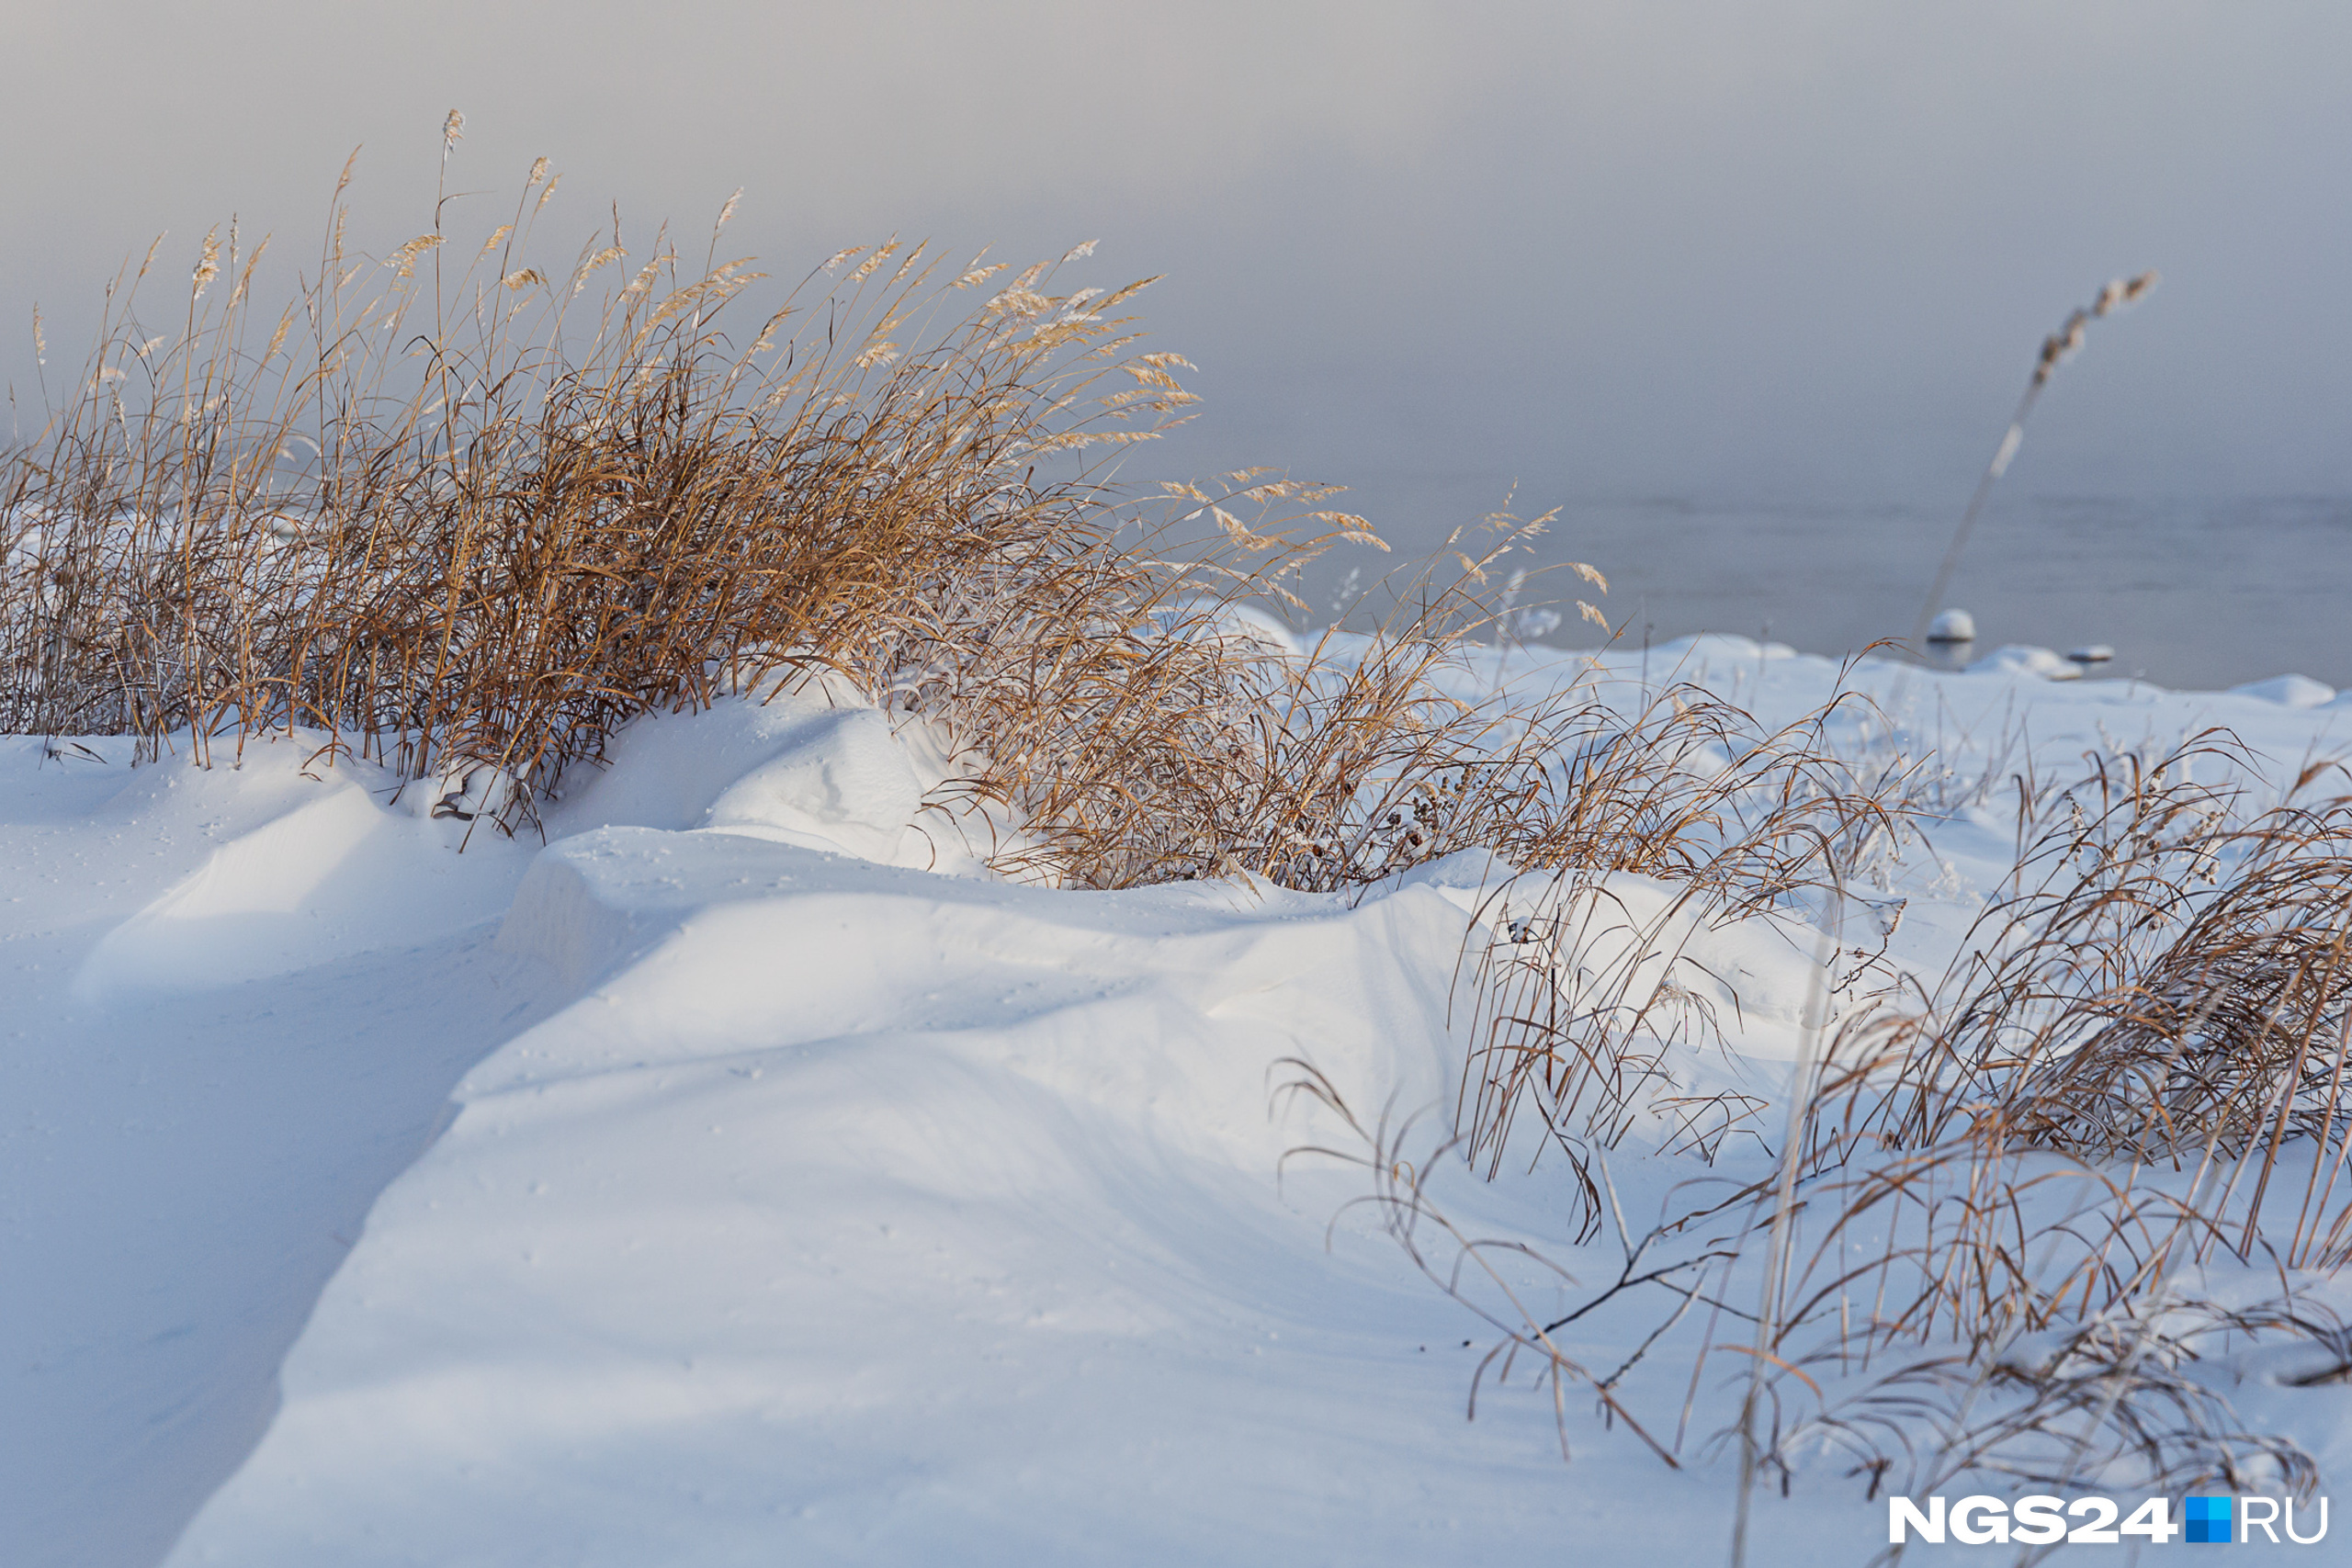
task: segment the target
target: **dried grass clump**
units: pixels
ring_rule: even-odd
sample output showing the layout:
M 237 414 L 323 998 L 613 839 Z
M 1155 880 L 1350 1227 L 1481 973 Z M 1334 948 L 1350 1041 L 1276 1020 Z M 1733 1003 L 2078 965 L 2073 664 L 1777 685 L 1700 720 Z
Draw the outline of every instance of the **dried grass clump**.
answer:
M 2027 387 L 1955 529 L 1905 646 L 1917 651 L 1924 647 L 1928 630 L 1957 569 L 1976 520 L 1994 485 L 2003 477 L 2021 445 L 2027 420 L 2058 367 L 2080 352 L 2086 344 L 2087 324 L 2142 300 L 2161 279 L 2154 269 L 2127 279 L 2110 279 L 2088 307 L 2074 310 L 2058 330 L 2041 344 Z
M 1467 1156 L 1490 1175 L 1498 1170 L 1521 1126 L 1532 1120 L 1569 1165 L 1583 1241 L 1603 1222 L 1592 1151 L 1615 1147 L 1645 1116 L 1668 1116 L 1677 1126 L 1667 1145 L 1711 1159 L 1727 1134 L 1749 1123 L 1765 1102 L 1742 1092 L 1685 1094 L 1667 1059 L 1677 1043 L 1716 1035 L 1718 980 L 1685 951 L 1694 935 L 1714 926 L 1826 897 L 1875 843 L 1906 832 L 1895 781 L 1860 776 L 1828 742 L 1828 728 L 1850 695 L 1775 732 L 1696 686 L 1652 694 L 1629 716 L 1570 689 L 1538 728 L 1544 775 L 1527 788 L 1511 833 L 1498 837 L 1517 874 L 1489 894 L 1483 913 L 1490 937 L 1476 953 L 1473 1038 L 1461 1092 L 1459 1127 Z M 1620 873 L 1645 879 L 1634 887 L 1612 880 Z
M 1840 1043 L 1841 1140 L 1864 1134 L 1894 1147 L 1934 1147 L 1968 1124 L 1976 1138 L 2093 1159 L 2163 1162 L 2177 1168 L 2258 1156 L 2266 1168 L 2290 1142 L 2314 1140 L 2340 1164 L 2345 1151 L 2347 1036 L 2352 1009 L 2352 797 L 2299 798 L 2332 768 L 2310 766 L 2277 805 L 2248 813 L 2250 757 L 2226 734 L 2208 733 L 2158 756 L 2100 755 L 2081 783 L 2021 807 L 2023 850 L 2008 883 L 1978 918 L 1960 964 L 1921 1005 L 1859 1020 Z
M 991 850 L 1008 874 L 1090 887 L 1237 874 L 1324 892 L 1359 886 L 1459 849 L 1491 849 L 1531 869 L 1625 868 L 1696 883 L 1730 900 L 1778 896 L 1781 837 L 1726 828 L 1723 804 L 1781 766 L 1733 710 L 1680 696 L 1628 722 L 1586 694 L 1535 705 L 1459 694 L 1470 644 L 1517 610 L 1528 576 L 1497 566 L 1544 527 L 1506 518 L 1396 592 L 1406 609 L 1369 639 L 1334 636 L 1303 655 L 1250 627 L 1248 604 L 1295 605 L 1285 581 L 1334 543 L 1380 544 L 1363 520 L 1326 507 L 1333 490 L 1254 469 L 1143 497 L 1116 484 L 1108 461 L 1183 413 L 1181 356 L 1145 350 L 1125 307 L 1141 287 L 1060 289 L 1055 280 L 1091 247 L 1019 272 L 982 260 L 949 268 L 922 244 L 845 250 L 766 315 L 734 326 L 762 273 L 718 253 L 732 201 L 695 267 L 664 238 L 632 258 L 616 228 L 560 266 L 533 258 L 532 232 L 557 184 L 542 160 L 506 222 L 460 262 L 437 225 L 373 261 L 346 245 L 345 174 L 315 266 L 274 319 L 257 304 L 263 248 L 208 236 L 169 330 L 152 333 L 138 307 L 155 254 L 114 289 L 97 351 L 38 440 L 6 455 L 0 479 L 0 728 L 49 734 L 127 733 L 198 758 L 266 731 L 322 737 L 322 756 L 373 759 L 435 794 L 435 807 L 518 829 L 631 716 L 830 671 L 890 709 L 936 724 L 967 771 L 950 792 L 1002 810 L 958 818 L 1017 826 Z
M 2045 1484 L 2079 1481 L 2130 1461 L 2146 1485 L 2280 1486 L 2309 1496 L 2317 1471 L 2290 1440 L 2245 1428 L 2196 1361 L 2256 1337 L 2326 1341 L 2305 1292 L 2351 1258 L 2352 1196 L 2337 1180 L 2352 1151 L 2345 1059 L 2352 1020 L 2352 796 L 2301 798 L 2331 768 L 2313 764 L 2264 806 L 2256 759 L 2226 733 L 2209 732 L 2160 753 L 2096 753 L 2081 781 L 2047 792 L 2020 780 L 2018 863 L 1963 942 L 1962 959 L 1928 994 L 1860 1011 L 1838 1033 L 1809 1097 L 1767 1271 L 1772 1402 L 1806 1371 L 1814 1413 L 1759 1441 L 1775 1463 L 1816 1439 L 1845 1447 L 1876 1480 L 1901 1452 L 1922 1486 L 1973 1469 Z M 2211 1294 L 2213 1265 L 2260 1269 L 2275 1282 L 2268 1295 Z
M 1702 1450 L 1736 1449 L 1747 1487 L 1828 1460 L 1877 1491 L 1939 1492 L 1964 1474 L 2031 1485 L 2312 1491 L 2318 1472 L 2300 1447 L 2240 1417 L 2212 1358 L 2262 1341 L 2308 1348 L 2301 1385 L 2342 1377 L 2346 1336 L 2317 1288 L 2352 1258 L 2352 1111 L 2346 1061 L 2352 1032 L 2352 795 L 2318 796 L 2330 767 L 2311 765 L 2283 792 L 2263 787 L 2255 758 L 2226 734 L 2209 733 L 2165 751 L 2096 753 L 2082 779 L 2054 789 L 2019 779 L 2018 861 L 1940 982 L 1855 993 L 1842 1026 L 1826 1021 L 1846 932 L 1871 908 L 1832 889 L 1817 965 L 1808 1049 L 1781 1100 L 1790 1116 L 1769 1173 L 1738 1178 L 1691 1168 L 1648 1224 L 1630 1224 L 1609 1159 L 1636 1112 L 1679 1103 L 1665 1066 L 1692 1012 L 1672 978 L 1688 911 L 1631 915 L 1588 886 L 1579 926 L 1506 978 L 1456 1122 L 1436 1152 L 1408 1148 L 1409 1128 L 1359 1119 L 1329 1079 L 1303 1070 L 1293 1086 L 1336 1111 L 1361 1145 L 1334 1151 L 1372 1173 L 1367 1199 L 1415 1263 L 1499 1335 L 1481 1371 L 1532 1367 L 1559 1409 L 1577 1387 L 1672 1463 L 1684 1463 L 1709 1365 L 1742 1394 Z M 1476 1238 L 1445 1213 L 1430 1185 L 1446 1150 L 1471 1152 L 1489 1176 L 1505 1115 L 1539 1108 L 1547 1139 L 1571 1156 L 1563 1239 L 1582 1245 L 1613 1233 L 1623 1256 L 1569 1269 L 1521 1242 Z M 1568 1337 L 1605 1323 L 1634 1350 L 1610 1368 Z M 1811 865 L 1840 886 L 1852 858 L 1826 852 Z M 1655 1156 L 1714 1155 L 1702 1140 L 1665 1140 Z M 1502 919 L 1498 953 L 1533 934 Z M 1532 1311 L 1538 1288 L 1566 1310 Z
M 1503 518 L 1395 592 L 1408 608 L 1370 638 L 1332 637 L 1305 654 L 1251 628 L 1247 604 L 1295 605 L 1285 581 L 1332 544 L 1381 545 L 1362 519 L 1327 508 L 1333 490 L 1253 469 L 1145 497 L 1116 485 L 1106 461 L 1183 413 L 1181 356 L 1145 350 L 1124 307 L 1141 288 L 1056 289 L 1090 246 L 1018 273 L 983 260 L 952 269 L 921 245 L 848 250 L 740 335 L 730 324 L 762 274 L 718 253 L 725 211 L 698 268 L 664 240 L 632 259 L 616 231 L 559 267 L 528 258 L 533 224 L 555 186 L 542 162 L 507 222 L 459 265 L 437 227 L 371 263 L 348 252 L 342 189 L 312 276 L 275 321 L 255 315 L 259 251 L 209 237 L 172 331 L 151 334 L 135 308 L 153 255 L 114 295 L 99 350 L 40 439 L 6 458 L 7 553 L 0 587 L 0 727 L 36 733 L 135 733 L 145 753 L 297 731 L 424 783 L 443 807 L 517 829 L 629 717 L 824 671 L 940 728 L 967 771 L 950 792 L 1000 809 L 958 819 L 1018 825 L 992 852 L 1008 874 L 1091 888 L 1232 874 L 1329 892 L 1462 849 L 1493 849 L 1529 867 L 1607 866 L 1770 892 L 1771 868 L 1737 866 L 1718 845 L 1724 779 L 1771 771 L 1735 713 L 1694 697 L 1626 722 L 1589 698 L 1530 705 L 1455 694 L 1469 646 L 1516 608 L 1527 574 L 1491 592 L 1499 563 L 1545 525 Z
M 1073 739 L 1095 736 L 1100 716 L 1215 695 L 1252 667 L 1169 607 L 1201 593 L 1282 592 L 1276 579 L 1335 537 L 1370 538 L 1359 519 L 1320 512 L 1318 538 L 1278 544 L 1238 516 L 1328 492 L 1250 474 L 1207 502 L 1230 530 L 1226 545 L 1168 559 L 1136 547 L 1142 516 L 1088 462 L 1149 435 L 1187 403 L 1175 355 L 1141 351 L 1122 307 L 1141 287 L 1052 292 L 1059 264 L 943 268 L 924 245 L 851 249 L 738 338 L 729 307 L 763 275 L 716 254 L 693 270 L 664 240 L 632 266 L 617 232 L 560 269 L 526 265 L 525 244 L 555 185 L 538 164 L 514 217 L 457 267 L 437 227 L 373 262 L 346 251 L 342 188 L 316 272 L 277 319 L 254 318 L 259 253 L 209 236 L 174 330 L 151 335 L 134 308 L 154 254 L 116 290 L 89 369 L 37 442 L 7 455 L 0 496 L 8 532 L 0 592 L 0 728 L 33 733 L 135 733 L 146 755 L 273 730 L 324 732 L 327 753 L 367 756 L 433 785 L 485 770 L 506 785 L 490 809 L 511 830 L 631 716 L 825 668 L 1001 758 L 980 788 L 1020 801 L 1057 799 Z M 1113 879 L 1168 874 L 1162 860 L 1109 853 Z M 1096 868 L 1074 852 L 1057 863 L 1086 879 Z
M 1038 709 L 1019 698 L 1003 704 L 982 728 L 1000 768 L 1020 735 L 1022 769 L 1003 785 L 1047 863 L 1083 886 L 1123 886 L 1146 867 L 1183 867 L 1183 874 L 1253 876 L 1309 892 L 1357 887 L 1460 851 L 1489 851 L 1527 875 L 1519 898 L 1531 914 L 1577 878 L 1625 870 L 1686 886 L 1711 908 L 1762 908 L 1813 884 L 1825 851 L 1878 808 L 1848 774 L 1804 749 L 1821 720 L 1767 735 L 1743 712 L 1690 688 L 1662 694 L 1630 717 L 1580 682 L 1527 701 L 1500 691 L 1467 697 L 1466 660 L 1498 615 L 1482 589 L 1497 558 L 1525 543 L 1531 525 L 1507 528 L 1454 583 L 1410 589 L 1411 612 L 1365 637 L 1328 634 L 1302 654 L 1268 646 L 1220 595 L 1164 612 L 1157 626 L 1128 632 L 1116 668 L 1096 673 L 1093 701 Z M 1069 650 L 1048 640 L 1026 654 L 1019 691 L 1058 678 Z

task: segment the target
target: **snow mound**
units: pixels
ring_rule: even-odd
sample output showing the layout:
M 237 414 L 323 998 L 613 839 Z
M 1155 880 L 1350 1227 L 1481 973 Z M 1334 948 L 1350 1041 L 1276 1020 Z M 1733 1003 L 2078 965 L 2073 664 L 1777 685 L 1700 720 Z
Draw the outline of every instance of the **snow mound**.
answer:
M 507 912 L 528 849 L 479 818 L 431 818 L 427 807 L 446 794 L 348 761 L 332 771 L 299 771 L 321 738 L 259 744 L 251 767 L 191 773 L 176 763 L 130 775 L 120 809 L 130 810 L 186 780 L 225 809 L 235 799 L 250 822 L 221 840 L 192 872 L 105 934 L 80 965 L 74 989 L 85 1001 L 129 992 L 213 989 L 301 970 L 362 952 L 413 945 Z M 706 711 L 642 716 L 614 739 L 611 767 L 548 814 L 551 838 L 614 823 L 764 838 L 881 863 L 929 864 L 936 856 L 916 824 L 927 789 L 915 760 L 880 712 L 818 688 L 758 699 L 728 696 Z M 586 935 L 545 954 L 567 975 L 605 949 Z M 522 922 L 528 928 L 545 899 L 526 891 Z
M 1487 854 L 1456 855 L 1356 897 L 1317 898 L 1235 883 L 1078 894 L 923 873 L 948 772 L 933 735 L 815 686 L 631 722 L 547 813 L 548 848 L 431 815 L 428 791 L 390 810 L 368 769 L 300 770 L 314 744 L 248 748 L 243 768 L 130 767 L 126 745 L 90 740 L 69 767 L 39 743 L 0 741 L 0 913 L 19 1027 L 0 1059 L 11 1263 L 0 1284 L 0 1559 L 41 1567 L 171 1558 L 180 1564 L 562 1563 L 1522 1562 L 1572 1549 L 1596 1562 L 1714 1561 L 1729 1536 L 1734 1484 L 1703 1447 L 1739 1386 L 1712 1378 L 1692 1404 L 1687 1469 L 1669 1471 L 1574 1400 L 1566 1468 L 1548 1393 L 1487 1379 L 1471 1425 L 1463 1402 L 1492 1336 L 1417 1275 L 1364 1207 L 1367 1170 L 1283 1158 L 1307 1143 L 1361 1152 L 1307 1100 L 1273 1094 L 1311 1061 L 1372 1124 L 1425 1114 L 1409 1146 L 1472 1235 L 1538 1244 L 1577 1278 L 1513 1273 L 1529 1303 L 1564 1309 L 1625 1267 L 1614 1246 L 1569 1247 L 1557 1164 L 1486 1182 L 1432 1155 L 1464 1078 L 1465 977 L 1528 880 Z M 1753 1098 L 1758 1135 L 1725 1132 L 1716 1178 L 1755 1181 L 1813 995 L 1817 934 L 1784 917 L 1705 927 L 1660 885 L 1621 874 L 1584 886 L 1558 963 L 1623 976 L 1723 1027 L 1668 1043 L 1679 1083 Z M 1963 780 L 2007 765 L 2012 736 L 2052 773 L 2097 740 L 2190 734 L 2216 702 L 2134 683 L 1984 680 L 1869 661 L 1847 676 Z M 1471 649 L 1446 677 L 1476 702 L 1510 677 L 1637 708 L 1662 677 L 1705 682 L 1778 726 L 1826 699 L 1839 667 L 1735 637 L 1636 650 Z M 2014 854 L 2007 822 L 1976 805 L 1921 822 L 1933 854 L 1883 864 L 1884 904 L 1848 909 L 1845 976 L 1883 934 L 1887 964 L 1853 985 L 1942 971 Z M 1763 1568 L 1862 1561 L 1883 1540 L 1885 1508 L 1825 1471 L 1786 1502 L 1760 1494 L 1749 1561 Z M 2231 703 L 2230 724 L 2264 755 L 2300 758 L 2328 740 L 2341 699 Z M 1655 1213 L 1690 1167 L 1641 1152 L 1676 1131 L 1661 1112 L 1621 1144 L 1609 1201 Z M 1560 1331 L 1586 1363 L 1615 1366 L 1657 1322 L 1630 1298 Z M 2332 1477 L 2352 1467 L 2337 1391 L 2293 1389 L 2291 1416 Z M 1636 1369 L 1669 1414 L 1689 1402 L 1687 1366 Z M 2233 1397 L 2260 1399 L 2281 1373 L 2248 1360 Z M 1838 745 L 1883 746 L 1859 712 L 1830 731 Z
M 1648 653 L 1652 666 L 1682 664 L 1695 667 L 1702 663 L 1736 663 L 1794 659 L 1799 656 L 1794 649 L 1783 643 L 1758 640 L 1733 634 L 1708 633 L 1687 636 L 1656 645 Z
M 1543 1403 L 1461 1427 L 1462 1359 L 1427 1355 L 1453 1319 L 1383 1241 L 1336 1262 L 1321 1240 L 1342 1183 L 1295 1211 L 1274 1181 L 1283 1151 L 1317 1135 L 1303 1100 L 1270 1120 L 1269 1093 L 1304 1055 L 1342 1082 L 1391 1087 L 1408 1109 L 1439 1100 L 1453 1073 L 1446 1013 L 1464 919 L 1435 888 L 1406 886 L 1361 903 L 1212 886 L 1083 896 L 922 874 L 729 834 L 611 828 L 543 853 L 501 941 L 586 971 L 583 946 L 628 947 L 585 998 L 486 1059 L 456 1090 L 457 1118 L 433 1150 L 387 1190 L 283 1370 L 284 1405 L 259 1450 L 184 1537 L 173 1563 L 441 1562 L 1288 1561 L 1310 1544 L 1365 1551 L 1426 1527 L 1416 1489 L 1367 1483 L 1406 1453 L 1460 1481 L 1558 1464 Z M 1565 1493 L 1496 1516 L 1527 1543 L 1564 1528 Z M 1393 1377 L 1437 1382 L 1438 1398 L 1397 1402 Z
M 506 847 L 484 833 L 480 853 L 458 854 L 463 822 L 424 822 L 409 812 L 386 809 L 354 774 L 373 779 L 374 770 L 348 767 L 320 778 L 288 777 L 287 769 L 257 768 L 252 790 L 281 799 L 284 809 L 219 844 L 194 871 L 107 933 L 80 965 L 74 990 L 85 1001 L 123 992 L 210 989 L 298 971 L 357 953 L 420 944 L 463 926 L 496 919 L 511 895 L 516 865 Z M 141 783 L 166 779 L 180 770 L 168 763 Z M 288 752 L 308 750 L 298 741 L 277 743 Z M 235 773 L 218 771 L 233 790 Z
M 2000 647 L 1992 653 L 1967 665 L 1967 674 L 1995 673 L 2028 676 L 2045 681 L 2061 682 L 2080 679 L 2081 667 L 2050 649 L 2036 646 L 2011 644 Z
M 2233 694 L 2252 697 L 2290 708 L 2315 707 L 2332 702 L 2338 695 L 2334 688 L 2300 673 L 2288 673 L 2232 688 Z
M 944 854 L 918 823 L 927 797 L 951 773 L 929 732 L 900 734 L 887 716 L 830 682 L 812 682 L 797 689 L 723 697 L 707 710 L 640 716 L 614 738 L 605 768 L 548 814 L 551 840 L 605 826 L 715 830 L 763 838 L 874 862 L 965 873 L 981 869 L 970 854 Z
M 882 714 L 871 708 L 830 711 L 808 717 L 786 733 L 790 748 L 751 772 L 720 793 L 708 810 L 705 823 L 712 829 L 764 836 L 887 863 L 896 862 L 922 807 L 924 788 Z

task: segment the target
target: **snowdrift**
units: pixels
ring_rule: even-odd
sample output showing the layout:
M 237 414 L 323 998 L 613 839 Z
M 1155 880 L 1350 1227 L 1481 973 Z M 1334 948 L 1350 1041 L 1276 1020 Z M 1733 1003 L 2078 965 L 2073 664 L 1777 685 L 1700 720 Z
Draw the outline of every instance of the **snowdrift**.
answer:
M 1668 1469 L 1589 1411 L 1492 1382 L 1463 1420 L 1481 1326 L 1418 1275 L 1363 1208 L 1362 1170 L 1284 1155 L 1339 1136 L 1328 1112 L 1275 1092 L 1306 1063 L 1371 1112 L 1447 1114 L 1464 1063 L 1464 956 L 1487 872 L 1450 864 L 1352 899 L 1219 882 L 1123 893 L 1066 893 L 993 881 L 922 802 L 939 759 L 877 715 L 815 696 L 642 720 L 616 738 L 612 770 L 550 815 L 544 849 L 435 818 L 365 768 L 310 773 L 300 743 L 251 747 L 240 771 L 140 768 L 101 742 L 62 761 L 30 740 L 6 749 L 17 1025 L 8 1081 L 38 1126 L 6 1142 L 19 1242 L 51 1270 L 0 1286 L 12 1310 L 10 1562 L 226 1563 L 1220 1562 L 1684 1560 L 1723 1551 L 1735 1500 L 1727 1464 Z M 2191 697 L 2000 669 L 1928 680 L 1959 727 L 1951 766 L 1989 765 L 1997 714 L 2033 703 L 2032 746 L 2056 759 L 2118 724 L 2166 731 L 2221 717 L 2288 759 L 2328 743 L 2330 712 L 2295 693 Z M 1807 988 L 1802 929 L 1758 922 L 1680 938 L 1740 1005 L 1713 1070 L 1768 1092 L 1784 1078 Z M 1936 829 L 1938 887 L 1914 896 L 1891 962 L 1940 963 L 2008 848 L 1997 817 L 1965 808 Z M 1760 1503 L 1752 1562 L 1860 1562 L 1884 1541 L 1884 1511 L 1834 1477 Z M 1732 686 L 1769 721 L 1825 695 L 1835 667 L 1731 637 L 1651 650 L 1651 666 Z M 1492 1234 L 1554 1239 L 1556 1206 L 1543 1174 L 1447 1190 Z M 2284 1417 L 2331 1467 L 2349 1461 L 2343 1391 L 2313 1390 Z M 1627 1326 L 1596 1320 L 1580 1348 L 1603 1357 Z

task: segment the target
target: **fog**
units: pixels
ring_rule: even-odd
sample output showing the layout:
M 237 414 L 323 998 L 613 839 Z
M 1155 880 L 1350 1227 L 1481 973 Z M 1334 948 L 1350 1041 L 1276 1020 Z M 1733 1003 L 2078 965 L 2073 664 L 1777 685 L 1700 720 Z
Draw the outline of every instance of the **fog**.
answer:
M 358 147 L 354 242 L 385 249 L 427 226 L 444 112 L 468 116 L 451 168 L 453 231 L 489 230 L 540 153 L 565 175 L 542 231 L 571 243 L 620 215 L 636 236 L 665 218 L 695 233 L 741 186 L 731 244 L 792 272 L 844 245 L 899 234 L 1026 260 L 1099 236 L 1096 282 L 1166 274 L 1143 300 L 1156 344 L 1194 359 L 1204 412 L 1181 435 L 1128 460 L 1137 478 L 1261 463 L 1354 485 L 1361 508 L 1406 542 L 1517 496 L 1521 511 L 1640 500 L 1955 512 L 1997 437 L 2041 336 L 2111 275 L 2162 268 L 2155 297 L 2099 330 L 2044 400 L 2005 495 L 2303 496 L 2352 492 L 2352 312 L 2351 11 L 2338 4 L 784 4 L 322 6 L 230 0 L 220 5 L 12 6 L 0 29 L 12 70 L 0 254 L 0 368 L 30 397 L 29 312 L 46 312 L 52 358 L 90 323 L 104 278 L 164 230 L 164 267 L 183 272 L 207 228 L 228 218 L 313 250 L 337 171 Z

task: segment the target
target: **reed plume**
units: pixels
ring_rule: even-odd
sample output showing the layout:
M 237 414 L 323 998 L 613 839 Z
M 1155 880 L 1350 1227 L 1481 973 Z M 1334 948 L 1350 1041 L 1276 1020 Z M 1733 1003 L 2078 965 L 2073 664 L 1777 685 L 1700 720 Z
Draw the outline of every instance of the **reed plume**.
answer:
M 2129 279 L 2109 280 L 2088 307 L 2075 310 L 2041 344 L 2023 394 L 1955 529 L 1906 643 L 1915 651 L 1923 647 L 1930 623 L 1958 568 L 1974 524 L 1994 485 L 2003 477 L 2021 445 L 2026 421 L 2057 367 L 2083 348 L 2088 323 L 2141 300 L 2159 282 L 2159 274 L 2151 269 Z

